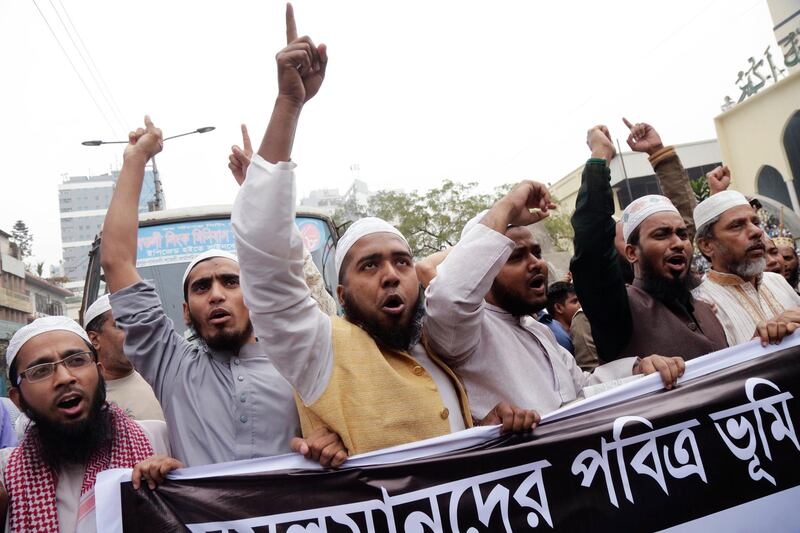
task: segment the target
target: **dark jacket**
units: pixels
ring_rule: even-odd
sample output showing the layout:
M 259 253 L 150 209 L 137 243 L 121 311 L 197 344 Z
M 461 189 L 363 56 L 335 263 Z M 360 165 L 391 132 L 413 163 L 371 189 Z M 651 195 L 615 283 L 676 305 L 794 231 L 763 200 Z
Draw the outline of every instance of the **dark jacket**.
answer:
M 685 303 L 673 302 L 667 305 L 636 286 L 626 286 L 618 261 L 614 245 L 615 225 L 613 218 L 614 207 L 609 170 L 603 161 L 590 160 L 585 167 L 572 221 L 575 232 L 574 242 L 575 252 L 571 264 L 574 285 L 583 310 L 589 320 L 598 354 L 601 359 L 609 361 L 628 356 L 645 356 L 653 354 L 668 356 L 680 356 L 689 359 L 726 347 L 724 331 L 709 305 L 689 298 Z

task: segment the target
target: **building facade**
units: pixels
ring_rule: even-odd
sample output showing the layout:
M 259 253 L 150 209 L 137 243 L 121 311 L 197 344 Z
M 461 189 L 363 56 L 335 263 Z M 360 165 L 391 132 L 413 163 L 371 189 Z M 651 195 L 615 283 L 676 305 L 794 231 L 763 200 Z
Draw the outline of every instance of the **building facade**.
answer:
M 33 309 L 30 299 L 30 295 L 27 289 L 25 265 L 21 260 L 15 257 L 10 241 L 11 235 L 0 230 L 0 332 L 0 336 L 4 336 L 11 330 L 11 334 L 21 326 L 27 324 Z
M 72 292 L 61 287 L 29 272 L 26 272 L 26 283 L 32 307 L 32 315 L 34 319 L 49 316 L 67 316 L 67 311 L 66 299 L 73 296 Z
M 94 239 L 101 229 L 119 172 L 113 171 L 106 174 L 95 176 L 75 176 L 67 178 L 58 186 L 64 275 L 73 285 L 84 282 L 89 252 Z M 148 168 L 145 175 L 139 206 L 140 213 L 148 211 L 155 195 L 154 173 Z
M 785 210 L 800 215 L 800 107 L 800 69 L 734 106 L 714 119 L 723 159 L 731 169 L 733 180 L 732 187 L 747 195 L 757 195 L 769 198 L 784 206 Z
M 332 188 L 326 189 L 318 189 L 310 191 L 308 196 L 301 199 L 300 204 L 302 206 L 313 207 L 321 209 L 331 216 L 341 207 L 348 207 L 353 208 L 357 207 L 366 208 L 370 197 L 374 194 L 369 189 L 367 183 L 359 179 L 354 179 L 344 194 L 339 194 L 339 189 Z
M 27 289 L 25 268 L 25 264 L 16 257 L 10 241 L 11 236 L 0 229 L 0 372 L 6 377 L 5 353 L 9 340 L 18 329 L 29 322 L 29 318 L 33 310 L 30 294 Z M 6 380 L 0 376 L 0 395 L 5 395 L 6 387 Z

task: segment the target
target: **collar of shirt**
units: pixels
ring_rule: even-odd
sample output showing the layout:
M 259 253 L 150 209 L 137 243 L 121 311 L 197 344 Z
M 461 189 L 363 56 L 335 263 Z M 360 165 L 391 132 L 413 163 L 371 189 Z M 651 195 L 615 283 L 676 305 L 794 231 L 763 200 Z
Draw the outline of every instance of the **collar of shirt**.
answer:
M 723 286 L 738 286 L 747 284 L 747 282 L 738 276 L 734 274 L 723 273 L 710 269 L 707 274 L 709 280 Z M 754 286 L 757 290 L 762 281 L 763 274 L 757 276 Z
M 237 358 L 245 360 L 259 358 L 268 359 L 259 342 L 257 341 L 254 343 L 247 343 L 241 346 L 238 355 L 230 350 L 215 350 L 207 346 L 204 346 L 206 350 L 213 359 L 221 364 L 228 365 L 232 359 Z
M 501 308 L 484 301 L 483 305 L 486 310 L 490 312 L 496 316 L 500 319 L 505 321 L 515 323 L 519 325 L 523 325 L 525 317 L 523 316 L 515 316 Z

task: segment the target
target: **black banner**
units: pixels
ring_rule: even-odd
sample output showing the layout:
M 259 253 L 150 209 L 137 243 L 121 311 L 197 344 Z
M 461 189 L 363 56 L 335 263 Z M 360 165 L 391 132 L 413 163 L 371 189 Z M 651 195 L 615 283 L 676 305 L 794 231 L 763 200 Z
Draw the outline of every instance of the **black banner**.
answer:
M 247 531 L 273 533 L 304 531 L 349 532 L 484 532 L 545 530 L 576 531 L 651 531 L 667 528 L 800 486 L 800 445 L 795 429 L 800 421 L 800 347 L 780 350 L 691 380 L 670 391 L 660 391 L 542 425 L 530 436 L 497 439 L 477 448 L 400 463 L 333 470 L 275 472 L 169 481 L 155 491 L 133 490 L 130 482 L 121 484 L 122 525 L 125 532 L 179 531 Z

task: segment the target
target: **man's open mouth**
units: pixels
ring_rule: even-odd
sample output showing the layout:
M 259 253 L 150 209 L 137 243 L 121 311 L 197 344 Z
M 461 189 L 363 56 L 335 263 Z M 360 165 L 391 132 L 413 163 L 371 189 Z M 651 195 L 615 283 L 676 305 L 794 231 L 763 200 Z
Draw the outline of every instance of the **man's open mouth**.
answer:
M 528 284 L 529 288 L 533 289 L 538 292 L 544 292 L 546 287 L 546 278 L 543 274 L 539 274 L 530 279 Z
M 220 324 L 228 321 L 228 320 L 232 315 L 227 310 L 220 308 L 212 310 L 212 311 L 209 315 L 209 322 L 212 324 Z
M 81 405 L 83 398 L 79 393 L 67 393 L 58 400 L 56 404 L 59 410 L 68 416 L 78 414 L 80 411 Z
M 666 262 L 669 268 L 675 270 L 683 270 L 687 266 L 688 262 L 687 258 L 682 254 L 677 254 L 671 256 L 667 258 Z
M 383 302 L 381 309 L 386 313 L 393 315 L 397 315 L 401 314 L 404 310 L 406 306 L 403 300 L 399 295 L 394 294 L 387 297 Z

